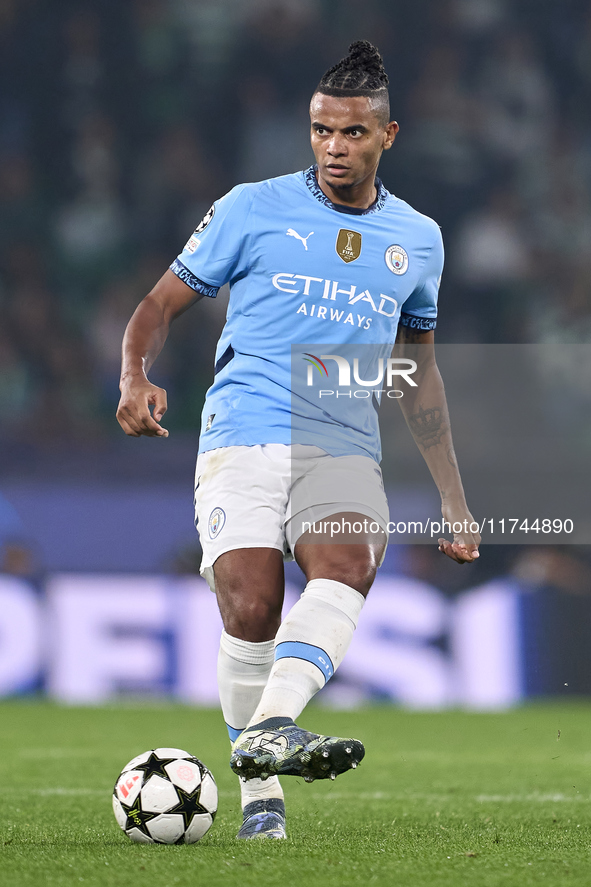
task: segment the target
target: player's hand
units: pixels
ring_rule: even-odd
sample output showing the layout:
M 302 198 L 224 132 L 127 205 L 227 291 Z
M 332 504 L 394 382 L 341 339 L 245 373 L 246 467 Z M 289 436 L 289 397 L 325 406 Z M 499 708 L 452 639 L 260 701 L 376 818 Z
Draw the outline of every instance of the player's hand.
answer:
M 445 500 L 442 506 L 442 517 L 453 529 L 454 523 L 458 528 L 461 523 L 461 532 L 453 532 L 453 543 L 444 538 L 438 538 L 439 551 L 461 564 L 474 562 L 479 556 L 478 548 L 481 541 L 481 537 L 478 531 L 478 525 L 463 501 L 453 501 Z
M 138 437 L 143 435 L 150 436 L 168 437 L 169 431 L 159 424 L 167 409 L 167 395 L 165 390 L 154 385 L 144 378 L 140 380 L 136 378 L 130 382 L 121 383 L 121 397 L 116 415 L 119 423 L 126 434 L 130 436 Z

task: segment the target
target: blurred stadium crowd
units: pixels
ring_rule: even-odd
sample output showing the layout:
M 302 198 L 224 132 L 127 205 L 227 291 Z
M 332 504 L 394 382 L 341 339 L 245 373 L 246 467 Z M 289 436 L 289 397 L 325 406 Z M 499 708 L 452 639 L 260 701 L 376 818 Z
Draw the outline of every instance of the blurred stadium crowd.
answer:
M 308 144 L 307 104 L 324 69 L 343 55 L 350 40 L 367 38 L 379 45 L 390 73 L 392 109 L 402 129 L 393 150 L 384 157 L 381 174 L 388 188 L 442 225 L 448 258 L 441 294 L 440 342 L 590 342 L 591 326 L 591 5 L 589 0 L 355 0 L 122 0 L 0 0 L 0 441 L 90 440 L 122 433 L 114 421 L 121 335 L 134 307 L 174 258 L 213 200 L 240 181 L 252 181 L 306 167 L 313 160 Z M 201 304 L 178 322 L 153 379 L 170 389 L 170 428 L 196 430 L 224 305 Z

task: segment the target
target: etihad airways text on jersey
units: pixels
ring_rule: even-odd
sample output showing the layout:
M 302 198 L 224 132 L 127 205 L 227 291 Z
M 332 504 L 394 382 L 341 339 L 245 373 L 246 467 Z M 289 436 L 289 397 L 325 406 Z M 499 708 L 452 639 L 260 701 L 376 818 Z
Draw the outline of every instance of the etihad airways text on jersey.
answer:
M 352 285 L 348 288 L 341 288 L 338 281 L 285 272 L 281 272 L 273 275 L 272 282 L 275 288 L 283 292 L 308 296 L 312 295 L 310 290 L 313 283 L 321 286 L 314 286 L 314 295 L 323 299 L 335 301 L 339 293 L 348 296 L 348 305 L 353 305 L 359 302 L 369 302 L 374 312 L 379 313 L 387 317 L 394 317 L 398 308 L 398 301 L 390 296 L 380 293 L 378 307 L 368 289 L 357 293 L 357 285 Z M 303 280 L 303 287 L 295 282 Z

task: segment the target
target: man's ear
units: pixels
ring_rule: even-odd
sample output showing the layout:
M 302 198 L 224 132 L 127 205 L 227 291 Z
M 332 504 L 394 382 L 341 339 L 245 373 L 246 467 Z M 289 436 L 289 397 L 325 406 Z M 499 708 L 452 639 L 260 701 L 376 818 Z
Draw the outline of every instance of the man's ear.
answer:
M 384 150 L 388 150 L 391 148 L 394 141 L 399 130 L 399 126 L 396 121 L 392 121 L 388 123 L 385 129 L 383 146 Z

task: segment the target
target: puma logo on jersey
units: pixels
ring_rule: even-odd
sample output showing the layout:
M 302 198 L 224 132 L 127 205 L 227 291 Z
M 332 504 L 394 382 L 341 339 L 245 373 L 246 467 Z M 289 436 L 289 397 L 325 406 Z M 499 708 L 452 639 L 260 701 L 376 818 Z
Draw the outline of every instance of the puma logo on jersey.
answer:
M 307 241 L 315 232 L 310 232 L 305 238 L 300 235 L 293 229 L 289 228 L 286 233 L 287 236 L 292 236 L 294 237 L 302 242 L 306 251 L 308 250 Z

